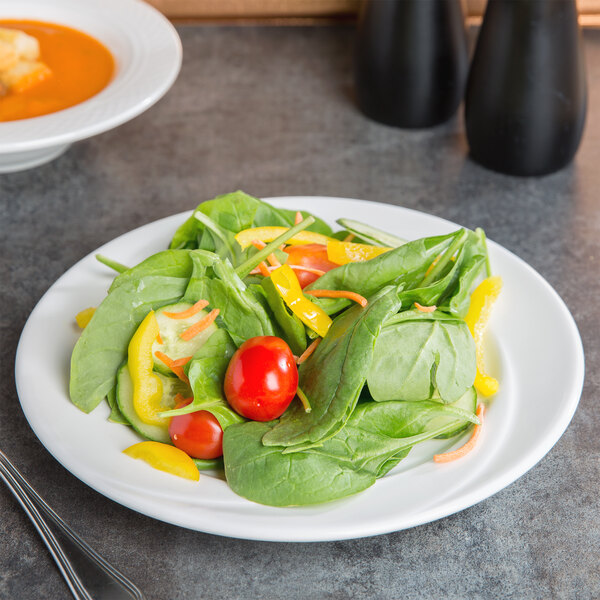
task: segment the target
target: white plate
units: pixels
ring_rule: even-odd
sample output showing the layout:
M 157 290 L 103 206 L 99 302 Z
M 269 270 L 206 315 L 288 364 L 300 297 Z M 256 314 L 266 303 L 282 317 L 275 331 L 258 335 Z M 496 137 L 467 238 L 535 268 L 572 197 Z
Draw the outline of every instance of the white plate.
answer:
M 65 25 L 87 33 L 101 42 L 111 51 L 115 60 L 115 74 L 108 86 L 91 98 L 72 107 L 40 117 L 0 123 L 0 172 L 17 171 L 47 162 L 64 152 L 72 142 L 84 139 L 113 128 L 137 116 L 149 108 L 165 94 L 174 82 L 180 69 L 182 52 L 179 37 L 170 22 L 157 11 L 141 0 L 0 0 L 0 19 L 18 19 L 43 21 Z
M 488 408 L 485 426 L 477 448 L 465 458 L 450 464 L 435 464 L 430 460 L 434 453 L 460 443 L 455 440 L 427 442 L 416 448 L 398 467 L 371 488 L 351 498 L 315 507 L 275 508 L 255 504 L 235 495 L 225 482 L 206 473 L 197 484 L 158 471 L 120 452 L 140 439 L 128 428 L 107 422 L 108 408 L 104 403 L 87 416 L 69 402 L 67 391 L 70 355 L 78 335 L 73 316 L 83 308 L 100 303 L 113 276 L 90 254 L 65 273 L 49 290 L 34 309 L 22 333 L 16 360 L 16 382 L 21 405 L 31 426 L 43 445 L 74 475 L 104 495 L 139 512 L 170 523 L 205 532 L 241 538 L 277 541 L 320 541 L 353 538 L 405 529 L 449 515 L 493 495 L 529 470 L 550 450 L 569 424 L 577 405 L 583 384 L 584 362 L 581 341 L 575 324 L 566 306 L 546 281 L 529 266 L 498 244 L 488 243 L 493 269 L 504 279 L 504 289 L 494 309 L 486 348 L 489 370 L 501 380 L 501 390 Z M 402 208 L 364 201 L 317 197 L 271 198 L 274 205 L 310 210 L 332 224 L 337 217 L 352 217 L 410 239 L 454 231 L 458 226 L 437 217 Z M 166 247 L 174 231 L 188 214 L 183 213 L 151 223 L 115 239 L 97 251 L 131 265 Z

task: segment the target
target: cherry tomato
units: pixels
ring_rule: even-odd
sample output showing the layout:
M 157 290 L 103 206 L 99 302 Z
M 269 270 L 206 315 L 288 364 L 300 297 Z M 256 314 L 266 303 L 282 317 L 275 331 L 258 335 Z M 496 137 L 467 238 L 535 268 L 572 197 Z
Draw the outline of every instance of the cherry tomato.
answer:
M 284 250 L 289 256 L 287 264 L 292 265 L 296 265 L 318 269 L 325 272 L 340 266 L 327 259 L 327 246 L 322 244 L 308 244 L 304 245 L 289 246 Z M 301 289 L 318 279 L 319 275 L 307 271 L 295 270 L 297 276 L 300 283 Z
M 172 417 L 169 427 L 169 434 L 174 445 L 185 452 L 193 458 L 206 459 L 213 459 L 223 455 L 222 447 L 223 431 L 217 419 L 209 411 L 200 411 Z M 191 398 L 177 405 L 178 409 L 190 403 Z
M 298 385 L 298 371 L 292 352 L 284 340 L 273 336 L 258 336 L 245 341 L 232 356 L 225 376 L 224 389 L 227 400 L 234 410 L 246 418 L 257 421 L 269 421 L 278 417 L 284 412 L 295 396 Z

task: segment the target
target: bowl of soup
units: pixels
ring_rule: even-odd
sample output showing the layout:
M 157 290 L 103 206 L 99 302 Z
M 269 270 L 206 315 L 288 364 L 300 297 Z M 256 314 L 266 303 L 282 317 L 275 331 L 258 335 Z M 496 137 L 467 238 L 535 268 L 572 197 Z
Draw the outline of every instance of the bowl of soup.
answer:
M 173 25 L 156 10 L 139 0 L 0 0 L 0 173 L 22 170 L 48 162 L 63 153 L 72 143 L 109 130 L 137 116 L 157 102 L 170 88 L 178 75 L 181 64 L 181 43 Z

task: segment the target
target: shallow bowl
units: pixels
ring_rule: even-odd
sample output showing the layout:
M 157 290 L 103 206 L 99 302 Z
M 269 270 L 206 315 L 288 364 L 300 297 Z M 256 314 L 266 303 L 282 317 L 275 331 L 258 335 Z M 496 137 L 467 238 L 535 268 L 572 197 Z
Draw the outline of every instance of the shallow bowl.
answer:
M 154 9 L 140 0 L 25 0 L 0 0 L 0 19 L 17 19 L 43 21 L 68 26 L 88 34 L 103 43 L 111 52 L 115 60 L 115 72 L 112 80 L 102 91 L 85 101 L 72 107 L 43 116 L 0 123 L 0 173 L 18 171 L 46 163 L 62 154 L 72 143 L 112 129 L 141 114 L 161 98 L 173 84 L 180 70 L 182 53 L 180 40 L 174 28 L 167 19 Z

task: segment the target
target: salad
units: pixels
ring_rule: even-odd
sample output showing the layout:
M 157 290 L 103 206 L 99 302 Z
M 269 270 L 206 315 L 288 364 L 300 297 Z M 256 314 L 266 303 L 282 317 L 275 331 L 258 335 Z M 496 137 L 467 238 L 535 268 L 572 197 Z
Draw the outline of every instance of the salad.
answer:
M 111 409 L 109 420 L 133 428 L 143 440 L 123 452 L 174 474 L 197 480 L 201 469 L 222 469 L 231 490 L 250 500 L 271 506 L 298 506 L 327 502 L 361 492 L 395 467 L 415 445 L 436 438 L 455 438 L 471 429 L 469 441 L 455 451 L 433 457 L 439 463 L 462 457 L 474 446 L 481 429 L 484 405 L 480 398 L 495 394 L 499 382 L 485 373 L 481 342 L 490 309 L 501 288 L 501 278 L 491 275 L 484 231 L 461 229 L 448 234 L 408 241 L 351 219 L 339 218 L 339 232 L 308 212 L 280 209 L 239 191 L 201 203 L 190 217 L 175 231 L 169 248 L 129 268 L 101 255 L 96 258 L 118 272 L 103 303 L 76 316 L 83 331 L 71 354 L 70 401 L 87 413 L 106 399 Z

